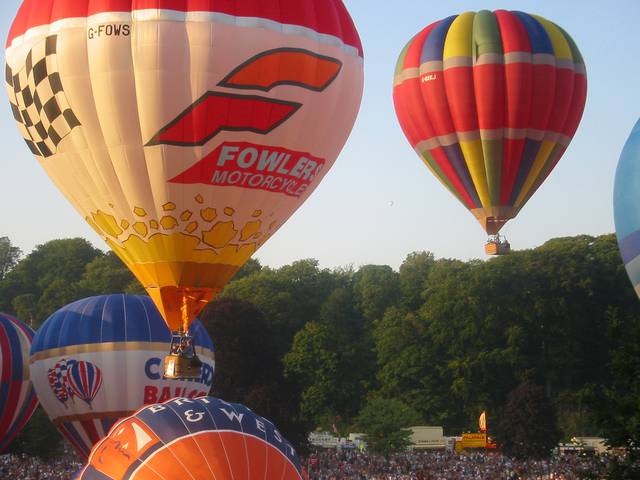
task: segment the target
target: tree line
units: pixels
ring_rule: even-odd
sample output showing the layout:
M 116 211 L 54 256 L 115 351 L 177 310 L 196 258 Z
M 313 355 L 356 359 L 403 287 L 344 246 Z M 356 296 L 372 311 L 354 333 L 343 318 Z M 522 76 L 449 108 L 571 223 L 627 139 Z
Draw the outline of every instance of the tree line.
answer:
M 292 442 L 302 445 L 309 431 L 319 428 L 345 432 L 378 428 L 392 417 L 397 425 L 443 425 L 447 436 L 477 430 L 478 414 L 487 411 L 489 429 L 498 439 L 520 435 L 569 440 L 572 436 L 603 435 L 614 445 L 634 447 L 640 440 L 640 305 L 626 275 L 613 235 L 555 238 L 538 247 L 485 261 L 436 258 L 431 252 L 411 252 L 397 271 L 383 264 L 329 269 L 321 268 L 316 260 L 306 258 L 278 268 L 266 267 L 251 259 L 200 317 L 216 343 L 216 375 L 212 395 L 245 404 L 276 423 Z M 141 294 L 145 291 L 114 254 L 101 251 L 82 238 L 49 241 L 23 256 L 7 237 L 0 238 L 0 311 L 13 314 L 37 328 L 56 309 L 85 296 L 124 292 Z M 528 423 L 513 405 L 516 400 L 549 404 L 527 410 L 540 413 Z M 511 432 L 516 417 L 524 432 Z

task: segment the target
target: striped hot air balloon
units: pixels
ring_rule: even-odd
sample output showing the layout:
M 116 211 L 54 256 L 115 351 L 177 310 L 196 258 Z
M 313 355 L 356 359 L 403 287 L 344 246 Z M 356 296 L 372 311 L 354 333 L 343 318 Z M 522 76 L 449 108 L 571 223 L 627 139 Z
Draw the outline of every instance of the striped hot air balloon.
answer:
M 47 370 L 47 378 L 49 382 L 49 385 L 53 391 L 56 398 L 66 406 L 66 402 L 75 395 L 75 394 L 69 383 L 67 360 L 61 359 L 51 368 Z
M 567 148 L 578 126 L 585 105 L 587 86 L 585 64 L 576 44 L 562 28 L 541 17 L 520 12 L 500 10 L 493 12 L 484 10 L 455 15 L 431 24 L 412 38 L 400 54 L 394 78 L 394 101 L 398 119 L 409 142 L 433 174 L 477 219 L 489 235 L 497 235 L 506 222 L 516 215 L 551 172 Z
M 200 378 L 192 381 L 178 380 L 166 380 L 162 378 L 162 362 L 171 338 L 171 334 L 150 297 L 120 294 L 99 296 L 80 300 L 63 307 L 48 318 L 35 335 L 31 352 L 31 375 L 41 404 L 58 429 L 70 442 L 78 453 L 86 457 L 95 443 L 104 436 L 117 420 L 130 414 L 145 404 L 150 404 L 181 396 L 200 396 L 208 394 L 213 383 L 214 365 L 213 343 L 203 326 L 197 321 L 192 324 L 191 333 L 195 339 L 196 349 L 204 364 Z
M 28 361 L 30 348 L 34 334 L 33 330 L 22 322 L 12 316 L 0 312 L 0 454 L 4 451 L 26 424 L 37 407 L 38 402 L 30 378 Z
M 73 361 L 72 365 L 68 373 L 68 382 L 75 395 L 79 398 L 84 401 L 90 406 L 102 385 L 102 371 L 97 366 L 90 362 L 84 361 Z
M 253 254 L 303 204 L 335 162 L 354 124 L 363 91 L 363 52 L 358 33 L 341 0 L 24 0 L 9 31 L 6 49 L 6 88 L 18 128 L 29 148 L 64 195 L 141 281 L 173 332 L 183 330 Z
M 82 480 L 145 480 L 190 478 L 202 480 L 262 479 L 267 480 L 302 480 L 303 476 L 299 459 L 294 449 L 271 422 L 257 415 L 245 406 L 228 403 L 214 397 L 203 397 L 192 400 L 181 398 L 143 408 L 114 426 L 107 437 L 94 447 L 88 461 L 78 478 Z

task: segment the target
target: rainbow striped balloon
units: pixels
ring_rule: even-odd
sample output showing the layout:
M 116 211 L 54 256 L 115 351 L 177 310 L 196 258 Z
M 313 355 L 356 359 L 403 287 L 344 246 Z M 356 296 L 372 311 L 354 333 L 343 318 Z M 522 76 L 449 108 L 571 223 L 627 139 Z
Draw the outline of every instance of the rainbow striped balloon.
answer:
M 0 313 L 0 454 L 4 451 L 26 424 L 37 407 L 38 402 L 30 379 L 28 358 L 31 345 L 34 334 L 33 330 L 17 319 L 9 315 Z
M 564 30 L 544 18 L 520 12 L 500 10 L 494 12 L 484 11 L 455 15 L 431 24 L 412 38 L 400 54 L 394 78 L 394 100 L 398 119 L 408 140 L 429 169 L 474 215 L 488 234 L 495 235 L 508 220 L 514 217 L 548 176 L 565 151 L 578 126 L 585 104 L 587 88 L 585 63 L 575 43 Z
M 78 478 L 84 480 L 145 480 L 191 478 L 202 480 L 262 479 L 267 480 L 301 480 L 303 476 L 299 459 L 294 449 L 271 422 L 259 416 L 243 405 L 229 403 L 213 397 L 203 397 L 195 399 L 177 398 L 166 402 L 145 407 L 113 426 L 108 436 L 94 447 L 88 461 Z

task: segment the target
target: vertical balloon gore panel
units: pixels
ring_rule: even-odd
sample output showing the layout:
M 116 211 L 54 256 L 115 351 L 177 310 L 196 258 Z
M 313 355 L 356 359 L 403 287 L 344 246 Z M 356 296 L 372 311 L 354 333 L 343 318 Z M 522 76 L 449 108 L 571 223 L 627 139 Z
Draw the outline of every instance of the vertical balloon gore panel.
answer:
M 237 18 L 223 5 L 206 7 L 212 11 L 189 11 L 190 6 L 110 12 L 108 8 L 82 0 L 73 8 L 89 5 L 87 16 L 64 16 L 62 5 L 49 24 L 30 25 L 31 17 L 15 24 L 7 46 L 7 89 L 18 126 L 29 147 L 69 201 L 127 265 L 148 291 L 172 330 L 183 329 L 265 241 L 272 236 L 314 190 L 336 160 L 352 128 L 359 107 L 363 85 L 363 59 L 357 34 L 340 0 L 315 5 L 319 0 L 279 3 L 281 10 L 268 8 L 270 2 L 253 4 L 238 2 L 237 10 L 248 10 Z M 318 19 L 308 16 L 317 9 Z

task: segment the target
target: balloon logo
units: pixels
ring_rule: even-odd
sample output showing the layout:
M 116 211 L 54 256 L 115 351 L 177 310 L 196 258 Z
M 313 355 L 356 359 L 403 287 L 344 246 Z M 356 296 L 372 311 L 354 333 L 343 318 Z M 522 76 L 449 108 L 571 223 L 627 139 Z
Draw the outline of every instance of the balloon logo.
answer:
M 66 402 L 76 396 L 91 406 L 91 401 L 94 399 L 102 385 L 102 373 L 100 369 L 91 362 L 61 359 L 53 368 L 47 371 L 47 377 L 51 388 L 57 399 L 67 407 Z
M 394 103 L 399 122 L 409 142 L 426 165 L 437 178 L 476 218 L 488 235 L 496 235 L 507 221 L 515 217 L 556 166 L 569 144 L 579 124 L 585 105 L 587 85 L 585 64 L 576 44 L 564 30 L 546 19 L 521 12 L 500 10 L 494 12 L 484 11 L 455 15 L 431 24 L 412 38 L 400 54 L 394 78 Z
M 261 245 L 303 204 L 335 162 L 354 124 L 363 91 L 363 52 L 355 26 L 341 0 L 185 1 L 150 0 L 109 2 L 53 0 L 24 0 L 9 33 L 6 51 L 6 87 L 17 126 L 29 148 L 65 196 L 142 282 L 172 331 L 187 332 L 189 324 Z
M 91 401 L 94 399 L 102 385 L 102 373 L 100 369 L 92 363 L 85 361 L 71 361 L 72 365 L 68 373 L 68 382 L 76 396 L 87 403 L 91 408 Z
M 62 359 L 56 363 L 53 368 L 47 370 L 47 377 L 50 386 L 56 398 L 67 408 L 66 401 L 74 397 L 74 393 L 69 384 L 67 368 L 67 360 Z

